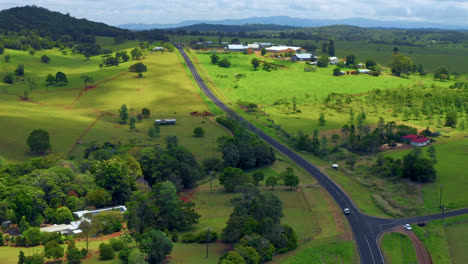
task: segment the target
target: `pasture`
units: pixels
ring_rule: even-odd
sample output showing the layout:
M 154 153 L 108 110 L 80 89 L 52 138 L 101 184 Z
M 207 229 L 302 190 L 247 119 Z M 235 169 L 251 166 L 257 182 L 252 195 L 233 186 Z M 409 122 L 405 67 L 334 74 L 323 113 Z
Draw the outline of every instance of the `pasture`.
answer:
M 466 177 L 466 171 L 468 159 L 467 153 L 468 147 L 468 138 L 462 138 L 462 139 L 446 143 L 434 144 L 436 149 L 437 163 L 435 166 L 437 173 L 437 178 L 435 182 L 431 183 L 422 184 L 422 196 L 424 203 L 424 207 L 427 211 L 432 212 L 439 211 L 440 193 L 441 185 L 442 187 L 442 204 L 446 206 L 448 209 L 463 208 L 468 206 L 468 198 L 465 192 L 465 188 L 468 184 L 468 181 Z M 395 151 L 384 153 L 386 156 L 390 156 L 394 158 L 401 158 L 407 154 L 408 150 L 404 151 Z M 427 148 L 423 148 L 423 153 L 426 153 Z
M 143 62 L 148 66 L 148 72 L 144 73 L 144 78 L 137 78 L 136 73 L 128 73 L 128 67 L 135 62 L 121 63 L 119 67 L 99 67 L 100 57 L 93 57 L 88 61 L 81 55 L 72 54 L 63 55 L 57 50 L 41 51 L 32 56 L 22 51 L 7 50 L 5 54 L 10 54 L 11 58 L 9 63 L 1 63 L 1 72 L 13 72 L 17 65 L 21 63 L 25 65 L 25 79 L 30 78 L 37 83 L 32 90 L 27 81 L 20 80 L 11 85 L 0 84 L 0 122 L 10 125 L 0 133 L 0 154 L 10 161 L 20 161 L 32 157 L 26 144 L 26 139 L 31 131 L 38 128 L 46 129 L 51 134 L 52 153 L 69 154 L 75 158 L 82 158 L 82 151 L 87 147 L 109 141 L 115 143 L 128 144 L 131 138 L 133 145 L 149 145 L 164 144 L 164 137 L 177 134 L 180 143 L 193 152 L 199 161 L 205 158 L 219 155 L 213 143 L 217 137 L 229 134 L 226 130 L 207 118 L 189 115 L 193 111 L 211 111 L 202 95 L 188 76 L 177 53 L 161 53 L 147 54 Z M 151 110 L 151 117 L 136 124 L 136 130 L 132 133 L 127 125 L 119 124 L 118 110 L 123 103 L 127 105 L 131 117 L 140 113 L 143 106 Z M 160 138 L 152 139 L 148 136 L 148 130 L 156 118 L 176 118 L 179 122 L 174 126 L 165 126 L 161 128 Z M 62 86 L 45 86 L 45 76 L 49 73 L 55 74 L 58 70 L 67 74 L 69 84 Z M 197 126 L 203 127 L 207 134 L 202 138 L 194 138 L 192 131 Z M 90 88 L 85 90 L 81 75 L 91 76 L 96 82 L 89 84 Z M 48 64 L 40 63 L 40 57 L 45 53 L 52 59 Z M 29 100 L 19 100 L 26 90 L 28 94 Z
M 272 263 L 280 263 L 305 250 L 312 245 L 318 245 L 320 242 L 349 244 L 347 250 L 332 253 L 343 259 L 352 258 L 356 258 L 357 254 L 354 249 L 351 232 L 346 220 L 340 210 L 331 197 L 319 186 L 302 187 L 296 191 L 290 191 L 284 188 L 277 186 L 273 192 L 269 188 L 262 190 L 265 192 L 272 192 L 280 198 L 283 202 L 283 211 L 284 215 L 282 222 L 291 225 L 295 230 L 298 236 L 299 244 L 298 249 L 278 256 L 274 258 Z M 182 199 L 195 202 L 196 210 L 201 216 L 199 224 L 195 225 L 191 231 L 198 232 L 208 227 L 210 227 L 220 235 L 233 209 L 233 205 L 230 202 L 232 198 L 239 196 L 239 194 L 230 194 L 216 188 L 211 192 L 207 189 L 196 190 L 188 192 L 182 194 Z M 212 250 L 219 256 L 224 252 L 217 250 L 223 245 L 216 242 L 216 246 Z M 197 252 L 195 257 L 199 258 L 206 255 L 204 251 Z M 175 259 L 183 258 L 183 256 L 174 256 Z M 224 246 L 225 250 L 229 249 Z
M 409 237 L 405 235 L 400 233 L 393 232 L 384 234 L 381 240 L 381 245 L 384 257 L 387 263 L 417 264 L 418 262 L 415 250 L 412 242 Z

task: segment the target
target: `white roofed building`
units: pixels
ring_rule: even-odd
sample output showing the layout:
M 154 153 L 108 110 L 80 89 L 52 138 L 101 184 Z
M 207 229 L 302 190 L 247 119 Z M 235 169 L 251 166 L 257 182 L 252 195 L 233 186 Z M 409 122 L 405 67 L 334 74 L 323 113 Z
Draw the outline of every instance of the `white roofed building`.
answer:
M 241 51 L 241 52 L 247 49 L 249 47 L 247 46 L 236 44 L 231 44 L 229 45 L 228 46 L 228 50 L 231 51 Z
M 315 55 L 311 54 L 296 54 L 291 57 L 292 62 L 293 61 L 311 61 L 313 62 L 318 60 L 318 59 Z
M 303 51 L 304 51 L 304 49 L 300 47 L 286 46 L 275 46 L 267 48 L 266 47 L 266 51 L 272 53 L 281 53 L 292 52 L 299 53 Z

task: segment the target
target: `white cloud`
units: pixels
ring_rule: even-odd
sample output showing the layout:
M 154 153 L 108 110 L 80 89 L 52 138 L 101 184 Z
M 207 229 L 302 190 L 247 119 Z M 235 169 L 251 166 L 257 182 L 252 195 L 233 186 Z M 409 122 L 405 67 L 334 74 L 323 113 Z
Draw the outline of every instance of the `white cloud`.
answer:
M 26 5 L 36 5 L 60 12 L 69 13 L 73 16 L 115 25 L 134 22 L 139 23 L 173 23 L 185 20 L 211 20 L 245 18 L 255 16 L 259 17 L 285 15 L 303 18 L 318 18 L 335 19 L 361 17 L 384 20 L 392 19 L 403 20 L 412 20 L 436 22 L 450 24 L 462 24 L 467 25 L 468 1 L 464 0 L 359 0 L 269 0 L 265 1 L 253 0 L 221 0 L 217 1 L 209 0 L 188 1 L 184 0 L 97 0 L 0 0 L 0 9 Z

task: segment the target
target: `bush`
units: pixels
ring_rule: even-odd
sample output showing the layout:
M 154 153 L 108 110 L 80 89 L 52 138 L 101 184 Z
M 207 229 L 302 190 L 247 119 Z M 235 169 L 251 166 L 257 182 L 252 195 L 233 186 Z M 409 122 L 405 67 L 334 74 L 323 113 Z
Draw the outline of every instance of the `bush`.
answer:
M 114 258 L 114 251 L 113 247 L 109 244 L 101 243 L 99 247 L 100 252 L 99 253 L 100 259 L 103 260 L 110 260 Z
M 121 251 L 120 251 L 118 256 L 120 260 L 121 260 L 123 264 L 127 264 L 129 259 L 130 253 L 131 255 L 132 250 L 125 246 Z
M 203 137 L 205 134 L 205 130 L 201 127 L 196 127 L 193 131 L 195 137 Z
M 224 58 L 218 62 L 218 64 L 220 67 L 229 68 L 231 64 L 229 60 L 226 58 Z
M 185 243 L 192 243 L 196 241 L 197 241 L 198 238 L 196 234 L 192 232 L 189 232 L 182 235 L 182 242 Z
M 196 239 L 198 243 L 206 243 L 207 241 L 207 236 L 208 231 L 206 230 L 199 232 L 196 237 L 198 238 Z M 214 242 L 218 239 L 218 235 L 217 232 L 211 230 L 209 233 L 208 239 L 208 243 L 210 243 Z
M 111 238 L 109 242 L 110 244 L 114 250 L 114 251 L 118 251 L 122 250 L 123 246 L 123 244 L 121 240 L 116 238 Z
M 171 237 L 172 242 L 178 242 L 179 238 L 178 232 L 175 228 L 172 232 Z
M 9 84 L 13 84 L 14 82 L 14 75 L 12 73 L 8 73 L 3 79 L 3 82 Z

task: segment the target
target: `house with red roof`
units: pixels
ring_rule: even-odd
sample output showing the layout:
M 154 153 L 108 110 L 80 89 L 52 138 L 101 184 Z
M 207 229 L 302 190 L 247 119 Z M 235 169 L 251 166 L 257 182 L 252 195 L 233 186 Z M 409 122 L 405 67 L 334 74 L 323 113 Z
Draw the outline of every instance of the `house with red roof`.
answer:
M 413 134 L 409 134 L 409 135 L 404 136 L 401 138 L 403 142 L 410 144 L 414 146 L 418 146 L 420 147 L 425 146 L 430 143 L 430 139 L 425 137 Z

